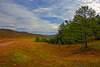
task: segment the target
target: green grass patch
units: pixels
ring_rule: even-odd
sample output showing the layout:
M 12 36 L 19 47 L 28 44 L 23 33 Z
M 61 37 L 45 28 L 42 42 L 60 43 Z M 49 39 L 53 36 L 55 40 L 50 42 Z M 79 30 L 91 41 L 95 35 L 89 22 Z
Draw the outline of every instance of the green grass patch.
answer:
M 100 49 L 100 43 L 95 43 L 97 44 L 95 44 L 88 46 L 92 48 L 96 48 Z
M 11 61 L 16 62 L 21 62 L 25 63 L 25 61 L 27 57 L 24 55 L 17 53 L 18 54 L 13 54 L 11 60 Z

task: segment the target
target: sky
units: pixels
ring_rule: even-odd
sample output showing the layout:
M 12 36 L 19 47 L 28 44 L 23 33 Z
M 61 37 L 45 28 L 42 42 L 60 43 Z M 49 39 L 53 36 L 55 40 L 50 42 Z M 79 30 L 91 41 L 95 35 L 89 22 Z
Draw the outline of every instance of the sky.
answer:
M 49 35 L 53 35 L 57 33 L 58 28 L 60 24 L 66 20 L 72 20 L 74 16 L 76 10 L 81 6 L 87 6 L 87 4 L 90 8 L 91 7 L 95 10 L 97 14 L 100 14 L 100 0 L 0 0 L 0 28 L 13 29 L 11 30 L 19 31 L 23 31 L 36 34 Z

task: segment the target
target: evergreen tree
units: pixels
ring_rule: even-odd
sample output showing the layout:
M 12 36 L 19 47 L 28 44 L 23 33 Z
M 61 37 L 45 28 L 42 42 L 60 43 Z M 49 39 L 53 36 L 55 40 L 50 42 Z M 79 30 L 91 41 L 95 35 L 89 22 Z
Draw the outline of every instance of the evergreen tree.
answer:
M 58 43 L 60 46 L 62 44 L 60 40 L 59 39 Z
M 96 15 L 96 20 L 98 24 L 95 36 L 96 36 L 96 40 L 100 40 L 100 15 Z
M 38 37 L 36 37 L 35 41 L 38 42 L 40 41 L 40 38 Z
M 95 10 L 92 9 L 92 8 L 89 8 L 88 6 L 81 6 L 78 10 L 77 9 L 75 13 L 76 15 L 74 16 L 74 22 L 76 22 L 76 23 L 80 23 L 81 26 L 81 28 L 79 28 L 79 30 L 80 32 L 78 32 L 80 34 L 80 36 L 82 36 L 83 37 L 83 41 L 85 43 L 85 48 L 87 48 L 87 42 L 90 41 L 91 39 L 94 39 L 94 35 L 93 34 L 92 28 L 90 28 L 88 26 L 89 23 L 90 23 L 90 19 L 95 17 Z M 81 35 L 82 34 L 82 35 Z
M 63 32 L 65 28 L 65 25 L 63 21 L 62 23 L 59 27 L 58 29 L 58 33 L 60 36 Z
M 65 26 L 65 30 L 64 28 L 63 34 L 64 36 L 62 38 L 64 44 L 67 44 L 72 45 L 70 44 L 75 43 L 76 39 L 75 35 L 76 37 L 75 32 L 75 25 L 71 20 L 69 24 L 68 22 Z
M 99 15 L 95 16 L 95 12 L 96 14 L 95 10 L 92 10 L 94 9 L 87 7 L 89 6 L 81 6 L 77 11 L 76 9 L 75 15 L 73 20 L 68 22 L 66 19 L 64 24 L 63 22 L 59 27 L 58 29 L 58 33 L 55 37 L 51 38 L 49 42 L 53 44 L 69 44 L 70 47 L 72 43 L 73 44 L 80 43 L 85 44 L 85 48 L 87 48 L 87 42 L 92 41 L 96 39 L 100 39 L 100 23 L 99 25 L 100 21 L 100 16 Z

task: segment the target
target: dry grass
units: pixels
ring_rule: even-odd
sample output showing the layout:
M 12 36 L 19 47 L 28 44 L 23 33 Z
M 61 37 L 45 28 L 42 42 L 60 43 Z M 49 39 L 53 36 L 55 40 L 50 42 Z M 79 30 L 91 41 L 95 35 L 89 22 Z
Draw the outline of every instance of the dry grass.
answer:
M 19 38 L 15 38 L 10 41 L 19 41 L 18 43 L 10 45 L 4 47 L 0 47 L 0 67 L 99 67 L 100 65 L 100 41 L 96 41 L 91 43 L 88 43 L 89 47 L 86 49 L 85 50 L 81 44 L 76 45 L 72 45 L 72 47 L 68 48 L 67 49 L 67 45 L 56 45 L 40 42 L 34 42 L 34 38 L 22 38 L 24 39 Z

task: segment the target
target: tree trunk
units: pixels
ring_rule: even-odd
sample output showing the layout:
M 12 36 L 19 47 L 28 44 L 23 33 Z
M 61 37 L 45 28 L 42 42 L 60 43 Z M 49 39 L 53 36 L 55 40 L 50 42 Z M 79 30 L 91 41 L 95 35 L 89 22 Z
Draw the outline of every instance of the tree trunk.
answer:
M 87 48 L 87 42 L 85 42 L 85 48 Z

